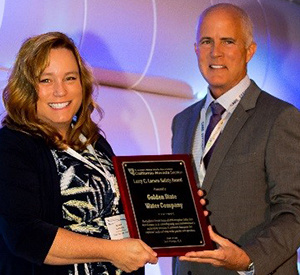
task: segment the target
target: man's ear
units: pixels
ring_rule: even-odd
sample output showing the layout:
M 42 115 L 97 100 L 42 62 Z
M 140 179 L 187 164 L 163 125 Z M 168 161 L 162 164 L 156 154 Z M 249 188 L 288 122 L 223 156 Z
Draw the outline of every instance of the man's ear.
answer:
M 255 53 L 257 48 L 257 44 L 254 42 L 252 42 L 248 48 L 247 51 L 247 57 L 246 62 L 248 63 L 252 58 Z
M 196 54 L 197 56 L 199 52 L 199 46 L 198 48 L 197 43 L 194 43 L 194 50 Z

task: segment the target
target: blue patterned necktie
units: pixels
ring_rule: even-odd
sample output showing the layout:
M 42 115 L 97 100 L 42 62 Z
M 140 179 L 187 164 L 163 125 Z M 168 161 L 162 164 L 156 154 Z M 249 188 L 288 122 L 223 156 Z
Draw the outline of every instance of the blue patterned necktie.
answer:
M 205 133 L 205 144 L 206 144 L 213 130 L 218 123 L 221 119 L 222 115 L 225 111 L 225 108 L 221 105 L 218 103 L 212 102 L 210 105 L 211 110 L 212 112 L 212 116 L 210 117 L 210 121 Z M 208 164 L 215 146 L 217 141 L 216 139 L 214 143 L 212 146 L 205 156 L 204 159 L 204 163 L 206 169 L 208 165 Z

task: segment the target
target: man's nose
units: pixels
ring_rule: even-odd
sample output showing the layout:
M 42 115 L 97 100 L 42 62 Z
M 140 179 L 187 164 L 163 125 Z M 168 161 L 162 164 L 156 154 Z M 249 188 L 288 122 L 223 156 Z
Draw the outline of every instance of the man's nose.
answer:
M 211 56 L 214 57 L 218 57 L 222 55 L 222 45 L 219 43 L 214 43 L 211 48 Z

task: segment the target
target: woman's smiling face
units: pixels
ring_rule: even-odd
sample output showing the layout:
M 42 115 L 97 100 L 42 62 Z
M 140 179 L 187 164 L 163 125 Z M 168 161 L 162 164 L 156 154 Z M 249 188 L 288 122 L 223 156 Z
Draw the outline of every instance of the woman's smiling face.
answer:
M 38 118 L 56 128 L 61 135 L 65 137 L 74 116 L 78 111 L 82 102 L 82 89 L 78 64 L 74 55 L 71 51 L 65 48 L 56 48 L 50 50 L 49 57 L 49 64 L 42 73 L 38 81 L 37 90 L 38 95 L 37 108 L 37 114 Z

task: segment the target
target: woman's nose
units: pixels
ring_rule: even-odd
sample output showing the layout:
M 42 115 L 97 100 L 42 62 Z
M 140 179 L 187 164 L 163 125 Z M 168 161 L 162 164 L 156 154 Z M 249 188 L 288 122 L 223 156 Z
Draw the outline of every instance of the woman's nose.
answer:
M 67 91 L 63 82 L 64 81 L 56 81 L 54 87 L 54 95 L 58 97 L 61 97 L 66 95 L 67 93 Z

